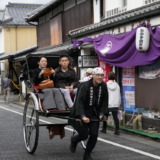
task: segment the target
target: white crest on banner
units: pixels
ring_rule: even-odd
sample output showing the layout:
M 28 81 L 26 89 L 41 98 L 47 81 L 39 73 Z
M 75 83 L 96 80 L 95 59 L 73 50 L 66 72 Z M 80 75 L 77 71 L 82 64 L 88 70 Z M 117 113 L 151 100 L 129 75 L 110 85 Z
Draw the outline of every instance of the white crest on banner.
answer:
M 98 51 L 104 56 L 111 50 L 112 46 L 112 42 L 110 41 L 108 41 L 104 48 L 103 48 L 100 50 Z

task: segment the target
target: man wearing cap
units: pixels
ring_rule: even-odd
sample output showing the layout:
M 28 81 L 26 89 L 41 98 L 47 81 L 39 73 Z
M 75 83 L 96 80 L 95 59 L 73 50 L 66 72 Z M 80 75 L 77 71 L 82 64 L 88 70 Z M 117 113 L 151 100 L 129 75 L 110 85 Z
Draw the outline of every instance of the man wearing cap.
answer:
M 92 74 L 92 79 L 86 82 L 80 84 L 80 86 L 78 90 L 76 100 L 72 109 L 72 113 L 71 117 L 78 118 L 82 119 L 82 124 L 72 120 L 69 120 L 69 123 L 77 130 L 78 134 L 79 135 L 73 136 L 71 137 L 71 141 L 70 150 L 73 154 L 76 150 L 76 147 L 79 141 L 85 140 L 89 137 L 83 157 L 83 160 L 89 160 L 91 159 L 91 155 L 90 155 L 96 144 L 98 135 L 99 127 L 99 120 L 102 119 L 108 108 L 108 93 L 107 86 L 105 82 L 103 82 L 104 73 L 102 68 L 98 67 L 97 67 L 93 69 Z
M 81 82 L 85 82 L 91 79 L 92 77 L 92 73 L 93 69 L 92 68 L 88 68 L 86 71 L 86 77 L 82 80 L 79 81 Z

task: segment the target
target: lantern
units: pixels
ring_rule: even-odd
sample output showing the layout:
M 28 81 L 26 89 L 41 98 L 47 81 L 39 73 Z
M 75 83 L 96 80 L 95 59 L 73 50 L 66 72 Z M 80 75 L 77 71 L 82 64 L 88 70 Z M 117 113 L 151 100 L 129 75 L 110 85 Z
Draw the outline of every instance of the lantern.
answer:
M 150 39 L 150 35 L 149 30 L 145 27 L 139 27 L 136 32 L 136 48 L 138 51 L 143 52 L 147 51 L 149 48 Z

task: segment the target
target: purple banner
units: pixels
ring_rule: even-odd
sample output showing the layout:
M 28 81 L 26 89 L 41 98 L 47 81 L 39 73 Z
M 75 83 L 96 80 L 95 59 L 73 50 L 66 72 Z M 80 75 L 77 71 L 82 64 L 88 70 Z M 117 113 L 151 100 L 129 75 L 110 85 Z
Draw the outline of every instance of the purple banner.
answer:
M 105 34 L 95 38 L 86 38 L 80 41 L 76 40 L 74 42 L 74 47 L 77 47 L 86 42 L 93 43 L 94 45 L 95 50 L 100 59 L 101 59 L 105 62 L 114 66 L 125 67 L 138 66 L 151 64 L 160 57 L 160 28 L 158 27 L 152 28 L 151 26 L 147 26 L 144 22 L 143 24 L 139 26 L 131 31 L 123 34 L 119 34 L 115 35 L 111 34 Z M 150 44 L 149 49 L 145 52 L 141 52 L 136 49 L 136 43 L 135 45 L 136 36 L 136 32 L 137 28 L 142 26 L 146 26 L 148 28 L 151 36 L 150 39 Z

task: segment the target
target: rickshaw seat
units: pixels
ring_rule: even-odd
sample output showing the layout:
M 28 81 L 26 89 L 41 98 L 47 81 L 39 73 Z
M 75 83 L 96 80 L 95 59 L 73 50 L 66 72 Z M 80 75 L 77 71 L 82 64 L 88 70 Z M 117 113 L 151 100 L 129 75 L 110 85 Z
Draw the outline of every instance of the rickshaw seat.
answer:
M 32 85 L 34 89 L 37 93 L 40 91 L 40 87 L 34 84 L 32 84 Z
M 70 93 L 71 99 L 73 100 L 75 96 L 74 94 Z
M 41 90 L 39 86 L 34 84 L 33 82 L 32 86 L 34 89 L 36 93 L 41 93 Z M 75 95 L 71 93 L 70 93 L 71 99 L 74 100 L 75 97 Z M 41 103 L 41 111 L 44 112 L 44 110 L 42 106 L 42 101 L 44 101 L 41 99 L 40 103 Z M 68 111 L 68 107 L 67 106 L 65 106 L 67 112 Z M 55 112 L 55 110 L 52 111 L 51 109 L 50 112 Z M 60 110 L 58 111 L 56 110 L 56 112 L 59 112 Z M 62 110 L 63 112 L 64 110 Z M 65 103 L 67 103 L 65 102 Z M 65 101 L 65 100 L 64 101 Z

